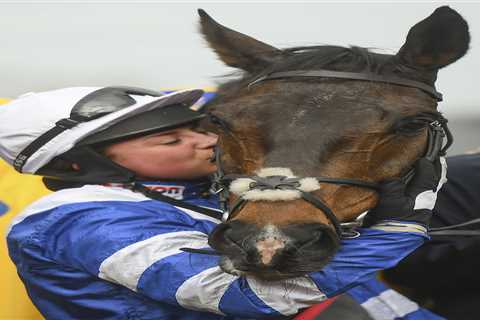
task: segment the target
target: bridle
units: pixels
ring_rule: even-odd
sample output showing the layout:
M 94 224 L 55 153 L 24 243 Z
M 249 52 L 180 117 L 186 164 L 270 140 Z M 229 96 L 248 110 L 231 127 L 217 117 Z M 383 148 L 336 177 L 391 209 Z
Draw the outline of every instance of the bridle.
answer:
M 236 174 L 226 174 L 222 162 L 220 148 L 216 148 L 215 155 L 217 170 L 214 176 L 213 190 L 219 195 L 220 204 L 224 214 L 222 218 L 224 222 L 228 220 L 237 213 L 249 201 L 240 195 L 230 207 L 228 200 L 230 195 L 229 186 L 232 181 L 243 178 L 252 179 L 248 190 L 291 190 L 298 191 L 302 199 L 308 202 L 323 212 L 334 227 L 336 234 L 339 238 L 355 238 L 360 234 L 353 229 L 360 224 L 356 222 L 340 223 L 334 213 L 324 201 L 310 192 L 302 190 L 300 182 L 302 178 L 279 175 L 264 176 Z M 420 89 L 430 95 L 438 101 L 442 101 L 442 95 L 432 86 L 416 81 L 394 77 L 388 77 L 370 73 L 359 73 L 324 70 L 294 70 L 296 71 L 275 72 L 256 79 L 250 83 L 248 87 L 270 80 L 278 79 L 303 78 L 329 78 L 359 80 L 386 83 Z M 424 157 L 433 162 L 440 156 L 444 155 L 453 142 L 453 138 L 448 128 L 446 119 L 442 116 L 428 125 L 428 139 L 426 152 Z M 355 186 L 369 189 L 378 190 L 379 185 L 375 182 L 345 178 L 319 177 L 310 177 L 321 183 Z M 401 179 L 407 182 L 413 177 L 415 170 L 411 169 Z M 212 121 L 221 124 L 222 120 L 213 116 Z M 446 142 L 444 146 L 444 138 L 446 138 Z M 221 125 L 224 129 L 226 125 Z
M 359 80 L 373 82 L 387 83 L 402 86 L 410 87 L 419 89 L 429 94 L 438 101 L 442 101 L 443 97 L 441 93 L 437 91 L 434 87 L 418 81 L 391 76 L 385 76 L 368 72 L 361 73 L 326 70 L 296 70 L 292 71 L 276 72 L 261 76 L 248 84 L 249 88 L 261 82 L 268 80 L 292 78 L 329 78 L 353 80 Z

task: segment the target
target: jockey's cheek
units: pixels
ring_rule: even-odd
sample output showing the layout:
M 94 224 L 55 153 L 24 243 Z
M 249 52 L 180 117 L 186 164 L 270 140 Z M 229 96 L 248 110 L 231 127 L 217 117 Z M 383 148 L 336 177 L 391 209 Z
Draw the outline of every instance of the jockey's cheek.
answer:
M 198 133 L 188 130 L 177 132 L 177 134 L 169 135 L 146 137 L 124 141 L 110 146 L 105 150 L 106 155 L 118 164 L 135 172 L 140 176 L 144 178 L 195 178 L 207 175 L 213 173 L 216 169 L 215 164 L 210 161 L 213 156 L 213 149 L 217 140 L 217 135 Z

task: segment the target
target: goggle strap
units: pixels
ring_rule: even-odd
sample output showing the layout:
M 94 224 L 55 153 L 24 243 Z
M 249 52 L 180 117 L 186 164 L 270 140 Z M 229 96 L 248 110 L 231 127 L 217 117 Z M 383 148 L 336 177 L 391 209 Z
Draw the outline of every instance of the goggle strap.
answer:
M 38 137 L 33 141 L 18 154 L 13 163 L 14 169 L 22 174 L 23 167 L 29 158 L 43 146 L 51 140 L 66 130 L 70 129 L 74 127 L 80 123 L 67 117 L 56 122 L 54 127 Z

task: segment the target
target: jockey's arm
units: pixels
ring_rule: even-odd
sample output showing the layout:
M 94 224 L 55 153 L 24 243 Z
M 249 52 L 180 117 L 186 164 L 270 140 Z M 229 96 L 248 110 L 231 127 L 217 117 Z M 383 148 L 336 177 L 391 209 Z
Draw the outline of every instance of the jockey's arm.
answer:
M 142 203 L 132 204 L 120 203 L 108 206 L 92 203 L 90 208 L 82 208 L 82 215 L 65 215 L 57 224 L 54 232 L 49 235 L 50 246 L 56 249 L 49 252 L 52 260 L 80 269 L 100 278 L 123 286 L 156 301 L 194 310 L 247 318 L 260 318 L 268 316 L 295 315 L 299 310 L 343 292 L 373 277 L 378 270 L 392 267 L 423 243 L 428 238 L 426 226 L 422 225 L 426 213 L 424 209 L 414 210 L 416 200 L 407 211 L 390 209 L 383 201 L 383 208 L 393 213 L 389 217 L 384 211 L 377 211 L 372 226 L 359 229 L 360 235 L 357 239 L 343 240 L 341 248 L 321 271 L 312 273 L 307 276 L 277 281 L 265 281 L 250 277 L 240 277 L 224 273 L 218 265 L 220 259 L 216 256 L 185 252 L 180 248 L 208 248 L 208 231 L 199 227 L 199 221 L 183 218 L 179 209 L 166 205 L 161 213 L 151 210 Z

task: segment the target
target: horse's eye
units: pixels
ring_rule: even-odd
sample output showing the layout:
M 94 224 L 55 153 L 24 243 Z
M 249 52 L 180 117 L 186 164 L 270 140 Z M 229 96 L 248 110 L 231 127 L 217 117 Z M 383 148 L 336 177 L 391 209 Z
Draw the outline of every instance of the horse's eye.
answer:
M 424 130 L 432 120 L 428 121 L 425 119 L 409 119 L 409 121 L 403 121 L 395 126 L 394 131 L 399 134 L 403 134 L 410 135 L 416 134 Z

